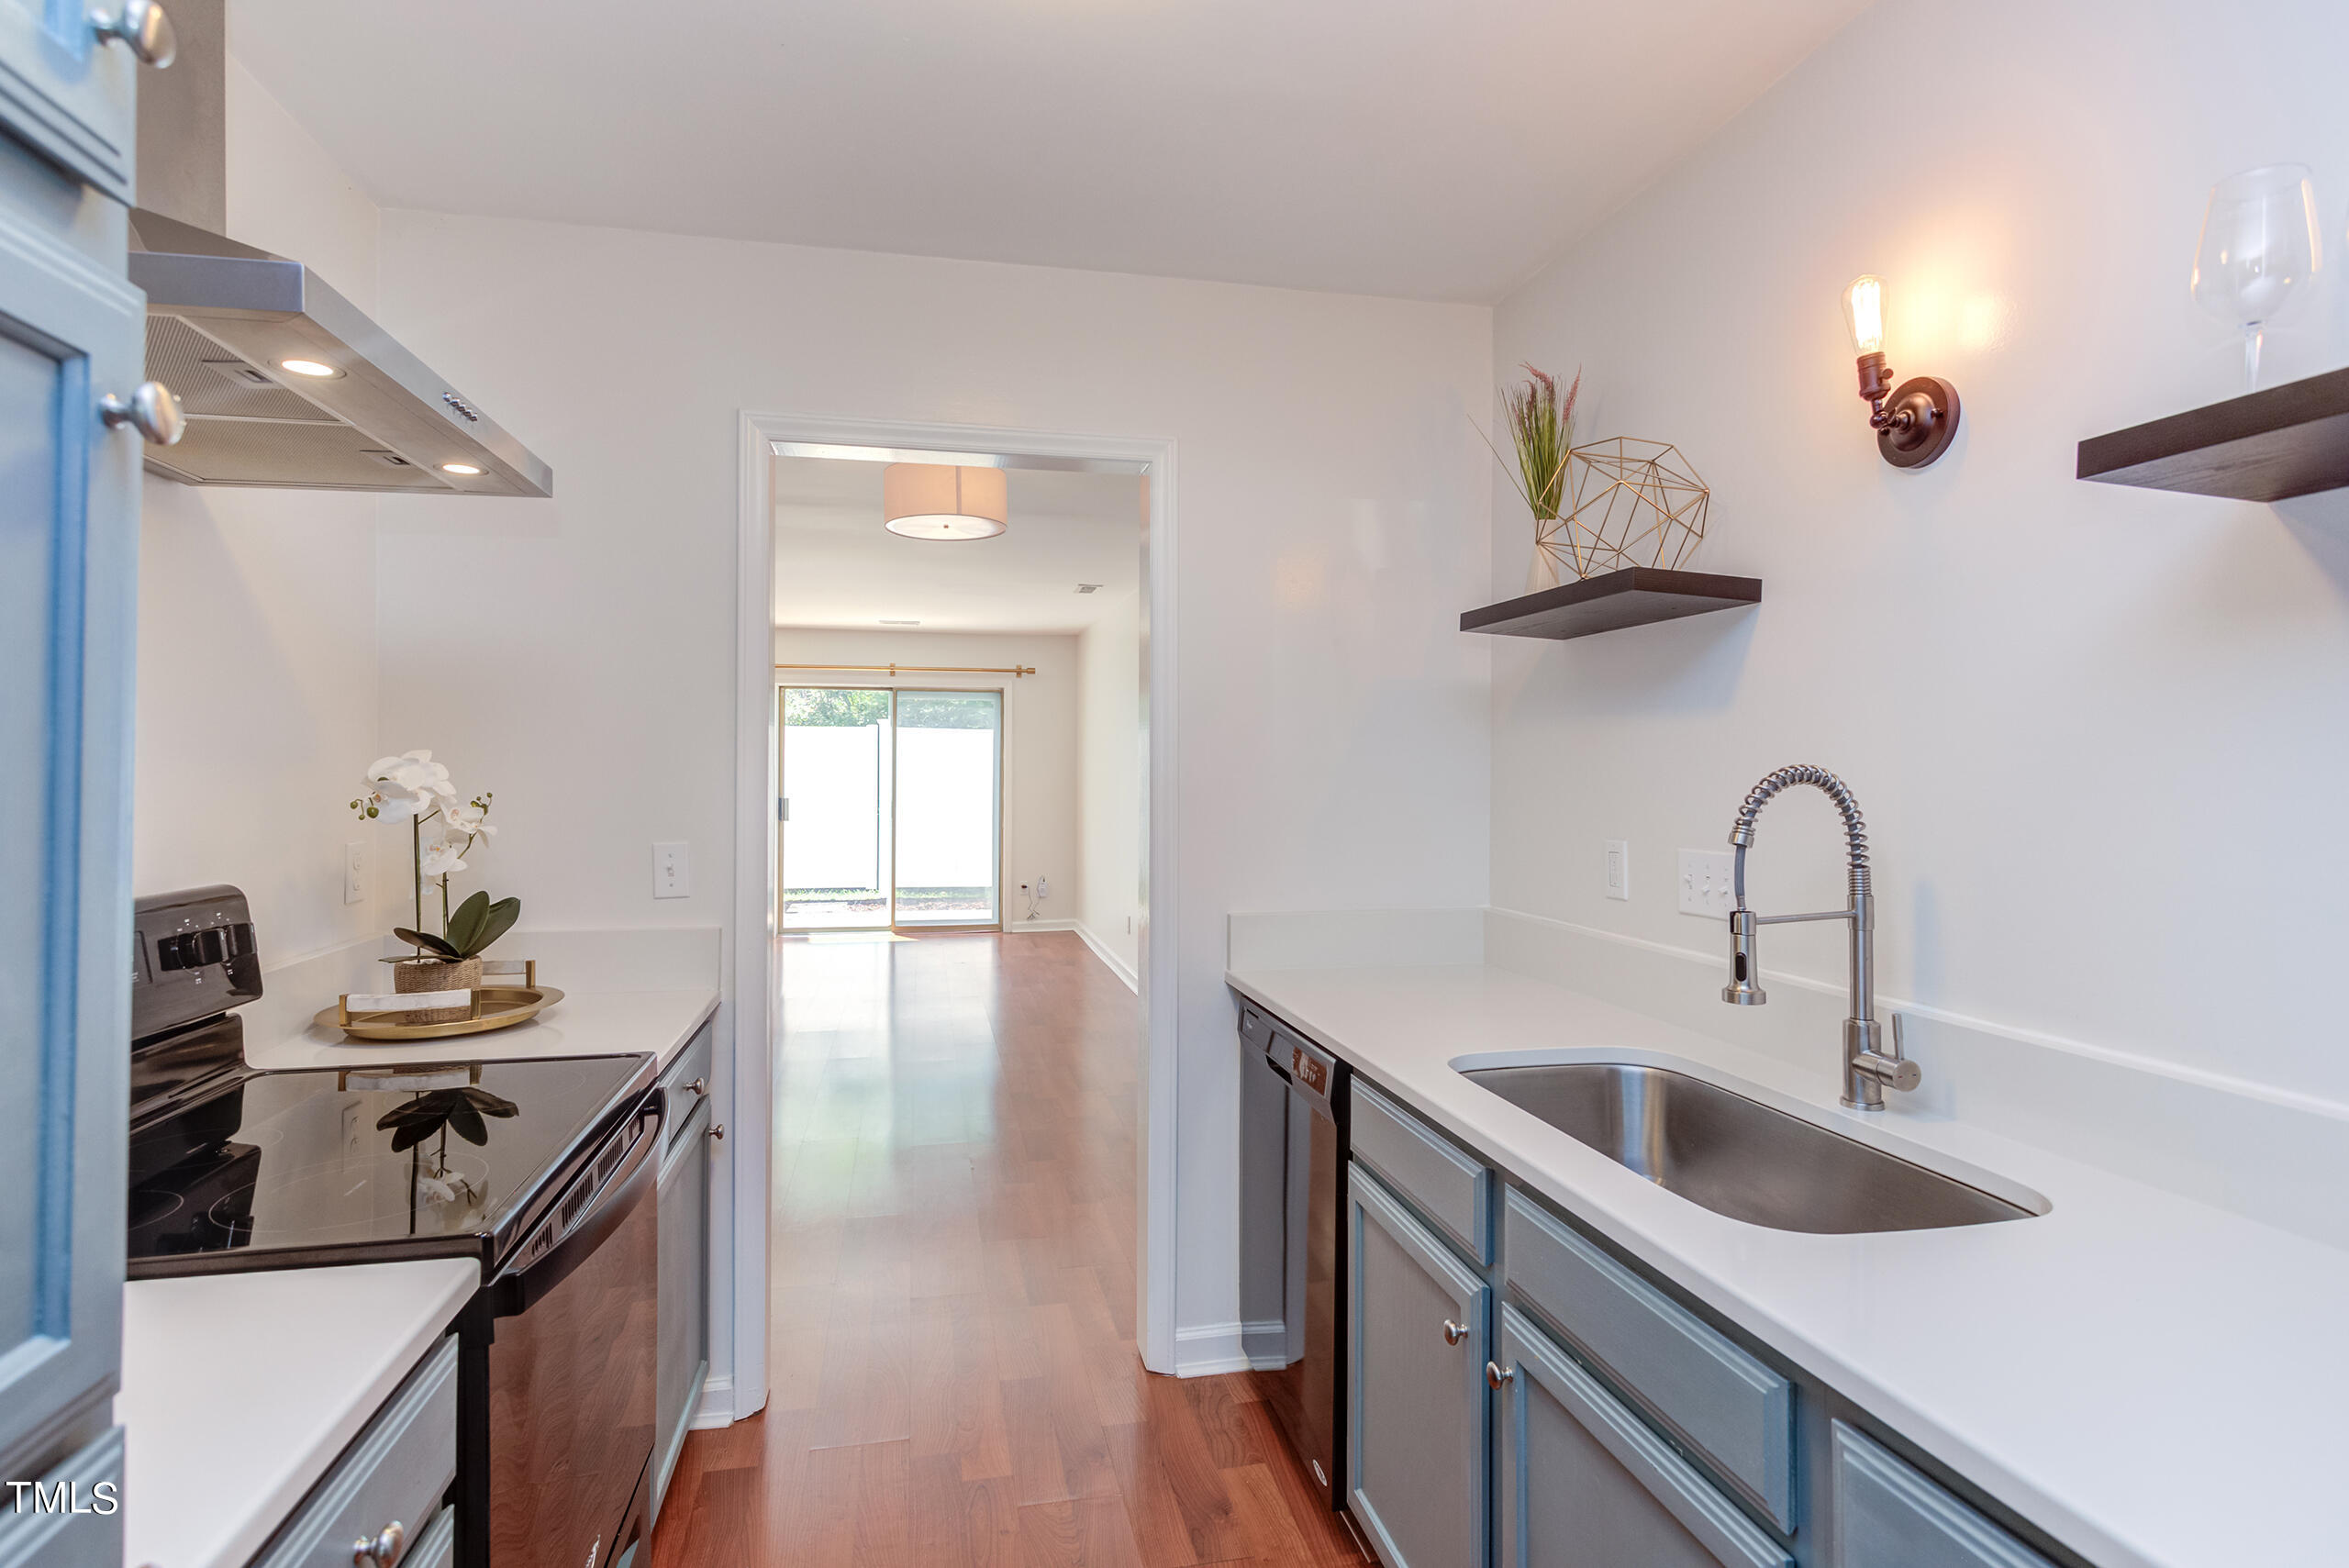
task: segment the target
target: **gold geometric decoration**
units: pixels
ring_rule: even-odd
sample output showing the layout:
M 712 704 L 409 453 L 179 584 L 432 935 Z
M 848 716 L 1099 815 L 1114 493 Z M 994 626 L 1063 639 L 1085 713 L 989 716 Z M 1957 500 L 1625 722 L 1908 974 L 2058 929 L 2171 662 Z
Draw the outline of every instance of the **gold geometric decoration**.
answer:
M 1678 568 L 1705 537 L 1710 491 L 1672 444 L 1635 438 L 1611 438 L 1572 449 L 1568 458 L 1566 506 L 1561 517 L 1536 522 L 1535 576 L 1551 575 L 1552 583 L 1592 576 L 1633 566 Z M 1528 587 L 1553 585 L 1534 581 Z

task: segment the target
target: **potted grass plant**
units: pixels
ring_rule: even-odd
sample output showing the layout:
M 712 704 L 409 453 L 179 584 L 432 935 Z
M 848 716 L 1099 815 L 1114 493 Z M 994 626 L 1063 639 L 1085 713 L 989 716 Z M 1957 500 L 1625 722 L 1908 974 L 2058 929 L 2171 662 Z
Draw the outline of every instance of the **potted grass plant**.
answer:
M 1513 467 L 1486 437 L 1486 442 L 1529 508 L 1534 521 L 1534 550 L 1526 582 L 1528 594 L 1559 584 L 1564 568 L 1578 577 L 1587 574 L 1571 529 L 1565 527 L 1561 514 L 1567 497 L 1573 418 L 1581 380 L 1579 370 L 1562 397 L 1557 378 L 1526 362 L 1527 380 L 1501 392 L 1515 462 Z
M 464 856 L 497 828 L 487 821 L 494 795 L 487 791 L 469 799 L 454 788 L 448 768 L 422 750 L 380 759 L 368 769 L 365 792 L 349 805 L 361 819 L 410 822 L 414 923 L 394 928 L 394 935 L 415 950 L 409 954 L 384 961 L 393 965 L 396 994 L 476 989 L 481 984 L 483 952 L 515 925 L 521 909 L 518 897 L 491 901 L 487 893 L 477 891 L 451 908 L 449 877 L 469 867 Z M 467 1018 L 470 1008 L 415 1009 L 402 1016 L 407 1023 L 454 1022 Z M 440 930 L 427 929 L 427 884 L 439 892 Z M 429 840 L 425 829 L 438 824 Z

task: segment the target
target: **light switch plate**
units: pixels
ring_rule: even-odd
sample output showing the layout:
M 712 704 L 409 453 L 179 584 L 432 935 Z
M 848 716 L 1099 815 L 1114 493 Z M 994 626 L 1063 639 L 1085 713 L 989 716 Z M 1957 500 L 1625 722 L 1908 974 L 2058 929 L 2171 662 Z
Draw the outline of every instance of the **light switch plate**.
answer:
M 366 868 L 365 847 L 363 841 L 350 841 L 343 846 L 344 878 L 343 899 L 344 905 L 356 905 L 363 902 L 366 895 Z
M 1606 895 L 1609 899 L 1625 900 L 1630 899 L 1629 873 L 1629 844 L 1627 840 L 1608 840 L 1605 846 L 1606 861 Z
M 1678 906 L 1680 913 L 1726 920 L 1734 906 L 1733 880 L 1733 851 L 1682 850 L 1678 851 Z
M 687 897 L 692 894 L 692 883 L 688 843 L 682 841 L 656 842 L 653 846 L 653 897 L 657 899 Z

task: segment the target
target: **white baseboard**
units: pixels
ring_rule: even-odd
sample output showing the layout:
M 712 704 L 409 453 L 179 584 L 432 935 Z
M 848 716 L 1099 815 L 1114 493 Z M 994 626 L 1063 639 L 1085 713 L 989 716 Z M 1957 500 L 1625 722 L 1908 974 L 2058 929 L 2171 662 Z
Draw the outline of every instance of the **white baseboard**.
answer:
M 1040 919 L 1007 923 L 1003 929 L 1009 933 L 1030 933 L 1070 931 L 1078 929 L 1078 923 L 1072 919 Z
M 1246 1347 L 1250 1339 L 1262 1342 L 1279 1336 L 1285 1343 L 1286 1324 L 1280 1320 L 1243 1323 L 1237 1321 L 1177 1328 L 1175 1334 L 1174 1374 L 1179 1377 L 1213 1375 L 1249 1370 L 1274 1370 L 1286 1363 L 1279 1355 L 1261 1353 L 1252 1356 Z
M 705 1380 L 698 1403 L 689 1425 L 692 1429 L 707 1429 L 725 1427 L 757 1412 L 735 1410 L 731 1376 L 710 1376 Z
M 1134 971 L 1085 926 L 1080 923 L 1073 923 L 1073 928 L 1097 957 L 1130 990 L 1139 993 L 1138 976 Z

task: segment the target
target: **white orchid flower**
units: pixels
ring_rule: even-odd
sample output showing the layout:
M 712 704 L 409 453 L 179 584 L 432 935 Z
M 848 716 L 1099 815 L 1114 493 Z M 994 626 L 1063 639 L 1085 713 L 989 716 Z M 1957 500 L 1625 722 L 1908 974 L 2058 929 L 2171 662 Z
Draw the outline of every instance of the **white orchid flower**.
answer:
M 429 751 L 421 750 L 379 759 L 367 769 L 367 792 L 356 805 L 362 814 L 391 822 L 428 814 L 436 808 L 444 809 L 460 799 L 445 765 L 432 762 Z
M 495 836 L 498 829 L 486 822 L 487 807 L 469 803 L 444 807 L 444 817 L 455 832 L 469 836 Z
M 429 880 L 466 869 L 466 862 L 461 858 L 467 842 L 463 837 L 451 835 L 440 838 L 424 848 L 420 862 L 422 874 Z

